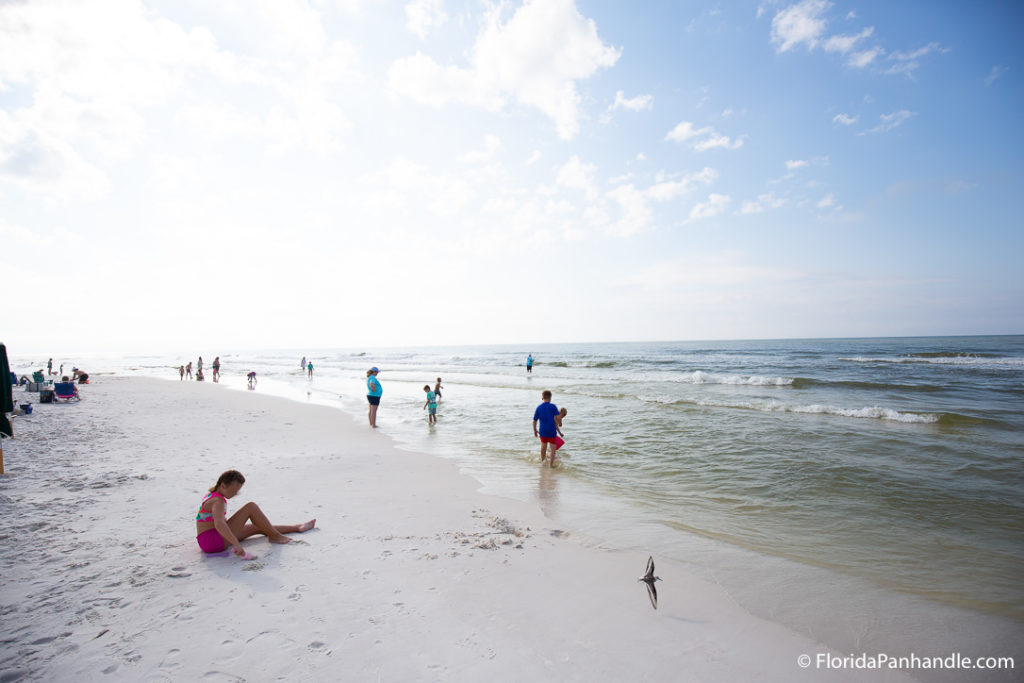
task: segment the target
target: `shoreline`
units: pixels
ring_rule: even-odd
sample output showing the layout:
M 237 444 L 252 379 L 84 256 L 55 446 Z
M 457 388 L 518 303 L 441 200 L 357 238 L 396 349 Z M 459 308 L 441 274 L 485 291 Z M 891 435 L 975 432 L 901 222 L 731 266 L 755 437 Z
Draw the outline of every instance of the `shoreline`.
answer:
M 454 456 L 426 446 L 431 440 L 408 441 L 409 430 L 389 430 L 389 419 L 405 423 L 411 420 L 389 401 L 381 432 L 393 439 L 397 448 L 451 462 L 478 482 L 480 492 L 537 506 L 560 527 L 571 529 L 576 541 L 627 552 L 647 553 L 646 547 L 655 548 L 661 563 L 672 558 L 683 570 L 725 590 L 729 597 L 752 615 L 769 620 L 842 652 L 920 652 L 924 651 L 997 652 L 1024 660 L 1019 642 L 1024 642 L 1024 625 L 1009 612 L 996 610 L 992 606 L 953 600 L 926 584 L 911 587 L 893 582 L 881 582 L 829 562 L 826 547 L 820 561 L 807 561 L 700 534 L 683 526 L 640 520 L 628 511 L 620 522 L 610 511 L 589 520 L 573 507 L 583 500 L 569 470 L 561 469 L 555 474 L 532 458 L 517 463 L 538 474 L 532 493 L 504 488 L 510 481 L 480 465 L 474 457 Z M 303 404 L 326 405 L 347 415 L 360 427 L 365 429 L 365 403 L 347 396 L 342 400 L 318 399 L 315 391 L 304 394 L 295 385 L 277 380 L 272 385 L 281 397 Z M 588 501 L 588 510 L 630 508 L 624 501 L 607 498 Z M 927 679 L 943 680 L 930 672 Z M 243 390 L 243 383 L 229 388 Z
M 10 654 L 0 662 L 5 677 L 97 679 L 108 673 L 134 677 L 196 678 L 215 671 L 253 681 L 342 675 L 401 680 L 638 679 L 792 680 L 799 655 L 831 652 L 814 640 L 745 612 L 720 588 L 658 558 L 660 609 L 652 610 L 643 585 L 636 581 L 646 559 L 640 553 L 578 543 L 575 533 L 553 525 L 534 505 L 479 492 L 479 483 L 438 458 L 397 448 L 391 439 L 340 417 L 339 410 L 254 393 L 210 392 L 202 385 L 103 375 L 87 387 L 79 404 L 39 406 L 32 416 L 16 421 L 17 439 L 4 442 L 8 471 L 0 486 L 5 519 L 11 520 L 0 555 L 8 582 L 3 595 L 4 639 Z M 191 533 L 191 517 L 202 493 L 222 470 L 240 468 L 249 480 L 238 501 L 254 500 L 280 524 L 317 516 L 319 529 L 294 537 L 303 542 L 274 547 L 261 537 L 244 542 L 257 561 L 201 557 Z M 14 510 L 40 501 L 38 519 L 15 519 Z M 830 670 L 828 680 L 868 680 L 863 672 Z M 885 672 L 886 680 L 911 680 L 901 672 Z M 219 644 L 201 645 L 205 628 Z M 259 661 L 258 674 L 236 672 Z

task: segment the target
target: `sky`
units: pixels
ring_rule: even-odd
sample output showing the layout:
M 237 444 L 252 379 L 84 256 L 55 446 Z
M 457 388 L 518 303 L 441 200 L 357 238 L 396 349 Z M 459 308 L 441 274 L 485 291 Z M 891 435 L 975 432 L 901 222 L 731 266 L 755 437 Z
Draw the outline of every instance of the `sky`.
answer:
M 11 352 L 205 350 L 210 356 L 233 349 L 1024 333 L 1024 233 L 1020 207 L 1024 176 L 1022 3 L 826 0 L 736 2 L 540 0 L 224 0 L 0 1 L 0 279 L 5 293 L 0 338 Z

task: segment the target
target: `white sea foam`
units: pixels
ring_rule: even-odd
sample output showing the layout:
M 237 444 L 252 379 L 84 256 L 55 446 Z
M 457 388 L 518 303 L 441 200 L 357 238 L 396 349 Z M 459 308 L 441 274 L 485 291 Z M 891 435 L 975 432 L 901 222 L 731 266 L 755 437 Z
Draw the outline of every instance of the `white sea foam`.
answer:
M 853 418 L 876 419 L 908 423 L 930 424 L 938 422 L 939 415 L 904 412 L 878 406 L 870 406 L 858 408 L 846 408 L 830 405 L 817 404 L 807 405 L 794 405 L 775 400 L 760 400 L 735 402 L 702 400 L 697 402 L 698 406 L 734 408 L 771 412 L 830 415 Z
M 743 385 L 754 386 L 787 386 L 793 384 L 794 378 L 748 375 L 711 373 L 698 370 L 693 372 L 673 376 L 672 381 L 681 383 L 698 384 Z
M 841 357 L 836 360 L 843 362 L 866 363 L 913 364 L 953 365 L 982 366 L 996 368 L 1011 367 L 1016 368 L 1024 366 L 1024 358 L 1002 358 L 980 357 L 968 354 L 957 355 L 928 357 L 910 356 L 888 357 L 865 357 L 861 356 L 849 357 Z

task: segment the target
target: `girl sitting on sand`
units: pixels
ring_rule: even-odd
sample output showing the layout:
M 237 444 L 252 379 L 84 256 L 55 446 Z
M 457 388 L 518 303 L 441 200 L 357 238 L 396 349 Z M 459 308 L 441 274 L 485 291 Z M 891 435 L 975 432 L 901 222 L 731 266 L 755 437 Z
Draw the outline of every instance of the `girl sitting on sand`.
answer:
M 238 494 L 245 481 L 244 476 L 235 469 L 222 473 L 201 504 L 196 519 L 197 542 L 204 553 L 220 553 L 230 545 L 236 555 L 251 558 L 242 547 L 240 541 L 254 535 L 266 535 L 272 543 L 287 543 L 292 540 L 282 534 L 305 532 L 315 527 L 316 519 L 297 525 L 273 525 L 255 502 L 248 502 L 229 518 L 226 518 L 226 501 Z

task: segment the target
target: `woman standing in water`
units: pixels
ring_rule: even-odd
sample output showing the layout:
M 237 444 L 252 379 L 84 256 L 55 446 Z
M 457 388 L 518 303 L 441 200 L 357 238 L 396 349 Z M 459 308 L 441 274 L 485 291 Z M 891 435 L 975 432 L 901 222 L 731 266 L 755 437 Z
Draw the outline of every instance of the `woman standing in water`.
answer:
M 302 533 L 315 527 L 316 519 L 298 525 L 273 525 L 255 502 L 248 502 L 229 518 L 226 517 L 226 501 L 237 495 L 245 482 L 244 476 L 236 470 L 228 470 L 221 474 L 216 483 L 201 503 L 196 519 L 197 542 L 204 553 L 220 553 L 230 546 L 236 555 L 246 558 L 247 554 L 240 544 L 241 540 L 256 535 L 266 535 L 272 543 L 284 544 L 291 541 L 284 533 Z
M 377 411 L 382 393 L 382 388 L 376 377 L 380 370 L 376 367 L 372 367 L 367 373 L 367 397 L 369 405 L 369 410 L 368 415 L 370 426 L 376 429 L 376 419 Z

